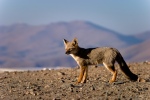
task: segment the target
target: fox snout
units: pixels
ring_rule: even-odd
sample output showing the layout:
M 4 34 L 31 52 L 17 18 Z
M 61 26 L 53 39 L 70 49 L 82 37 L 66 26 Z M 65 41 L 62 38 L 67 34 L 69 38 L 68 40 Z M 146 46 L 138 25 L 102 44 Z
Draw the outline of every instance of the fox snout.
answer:
M 70 51 L 66 51 L 65 54 L 69 55 L 70 53 Z

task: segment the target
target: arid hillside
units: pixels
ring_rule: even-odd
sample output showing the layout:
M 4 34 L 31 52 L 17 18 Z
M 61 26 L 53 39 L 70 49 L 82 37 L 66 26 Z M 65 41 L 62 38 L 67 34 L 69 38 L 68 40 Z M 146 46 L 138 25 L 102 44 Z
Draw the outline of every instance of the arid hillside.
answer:
M 0 26 L 0 67 L 10 68 L 25 67 L 29 66 L 30 67 L 46 67 L 65 66 L 72 67 L 76 66 L 76 64 L 71 57 L 65 55 L 64 50 L 63 39 L 71 40 L 75 37 L 77 37 L 79 42 L 80 46 L 85 48 L 96 47 L 109 46 L 117 48 L 122 53 L 125 58 L 125 60 L 130 62 L 150 60 L 149 52 L 150 46 L 148 46 L 148 42 L 147 41 L 150 37 L 150 32 L 143 33 L 135 35 L 131 35 L 127 36 L 122 34 L 106 28 L 87 21 L 73 21 L 71 22 L 63 22 L 51 23 L 47 25 L 33 26 L 25 24 L 15 24 L 8 26 Z
M 142 61 L 140 60 L 146 61 L 150 61 L 150 48 L 149 43 L 150 45 L 150 40 L 145 40 L 144 42 L 131 46 L 130 46 L 124 50 L 122 51 L 124 51 L 123 54 L 125 55 L 126 59 L 129 59 L 127 60 L 131 62 L 138 61 Z

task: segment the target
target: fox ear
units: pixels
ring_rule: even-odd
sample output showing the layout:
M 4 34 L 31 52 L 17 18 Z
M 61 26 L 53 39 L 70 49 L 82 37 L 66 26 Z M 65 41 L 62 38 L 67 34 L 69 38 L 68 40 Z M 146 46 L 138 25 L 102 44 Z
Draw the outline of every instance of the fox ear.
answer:
M 78 45 L 78 41 L 77 38 L 74 38 L 73 41 L 72 41 L 74 46 L 77 45 Z
M 69 41 L 65 39 L 64 39 L 63 39 L 65 46 Z

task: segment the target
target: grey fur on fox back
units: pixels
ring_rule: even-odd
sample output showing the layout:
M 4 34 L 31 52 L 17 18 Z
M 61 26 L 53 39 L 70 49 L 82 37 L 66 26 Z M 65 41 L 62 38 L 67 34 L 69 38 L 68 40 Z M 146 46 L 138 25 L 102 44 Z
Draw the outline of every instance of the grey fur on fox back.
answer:
M 70 42 L 64 39 L 65 48 L 66 52 L 66 54 L 70 54 L 74 59 L 80 67 L 80 74 L 78 79 L 78 83 L 82 82 L 80 83 L 86 82 L 87 75 L 88 69 L 88 65 L 94 65 L 103 64 L 113 75 L 111 80 L 109 81 L 110 83 L 115 81 L 116 80 L 117 72 L 114 67 L 115 61 L 119 63 L 120 68 L 125 75 L 126 75 L 128 79 L 135 81 L 137 81 L 138 77 L 138 76 L 131 72 L 129 68 L 123 58 L 119 51 L 117 49 L 109 47 L 105 47 L 89 48 L 87 49 L 79 47 L 77 39 L 75 38 Z

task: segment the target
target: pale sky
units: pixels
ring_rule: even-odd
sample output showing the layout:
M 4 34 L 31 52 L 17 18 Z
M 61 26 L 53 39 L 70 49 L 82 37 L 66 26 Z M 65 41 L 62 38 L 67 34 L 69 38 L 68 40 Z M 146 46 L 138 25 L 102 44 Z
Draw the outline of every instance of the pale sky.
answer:
M 43 25 L 58 22 L 60 21 L 67 22 L 78 20 L 90 21 L 91 22 L 96 24 L 118 32 L 124 34 L 134 34 L 144 32 L 150 30 L 150 0 L 0 0 L 0 26 L 5 25 L 11 25 L 17 23 L 26 23 L 32 25 Z

